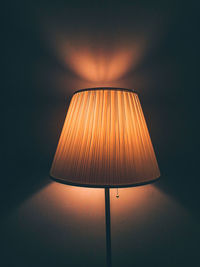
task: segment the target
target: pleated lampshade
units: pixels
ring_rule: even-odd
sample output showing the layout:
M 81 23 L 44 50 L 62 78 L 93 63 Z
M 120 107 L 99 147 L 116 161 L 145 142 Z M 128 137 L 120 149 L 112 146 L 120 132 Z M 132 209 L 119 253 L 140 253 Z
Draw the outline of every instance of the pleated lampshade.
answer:
M 51 177 L 60 182 L 75 185 L 97 187 L 122 187 L 139 185 L 147 183 L 157 179 L 160 175 L 159 169 L 143 113 L 137 93 L 131 90 L 114 88 L 93 88 L 80 90 L 75 92 L 72 98 L 66 117 L 51 169 L 50 173 Z

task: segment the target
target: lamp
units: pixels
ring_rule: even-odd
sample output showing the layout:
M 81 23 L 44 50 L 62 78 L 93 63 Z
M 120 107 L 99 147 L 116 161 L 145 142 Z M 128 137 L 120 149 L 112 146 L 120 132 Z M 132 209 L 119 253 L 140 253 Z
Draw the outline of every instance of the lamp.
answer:
M 106 250 L 107 266 L 111 266 L 111 245 L 110 210 L 110 193 L 109 188 L 114 188 L 136 186 L 146 184 L 155 181 L 160 175 L 158 166 L 150 138 L 143 113 L 137 93 L 133 90 L 118 88 L 92 88 L 79 90 L 74 93 L 67 114 L 52 165 L 50 175 L 53 179 L 59 182 L 71 185 L 105 188 L 105 207 L 106 229 Z

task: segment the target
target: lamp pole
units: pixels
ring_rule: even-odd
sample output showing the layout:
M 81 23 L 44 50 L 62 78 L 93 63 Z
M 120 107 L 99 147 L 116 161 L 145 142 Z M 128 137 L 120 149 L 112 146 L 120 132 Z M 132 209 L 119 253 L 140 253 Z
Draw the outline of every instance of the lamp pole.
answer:
M 109 188 L 105 188 L 105 214 L 106 232 L 106 257 L 107 267 L 111 267 L 112 266 L 111 249 L 111 231 L 110 214 L 110 190 Z

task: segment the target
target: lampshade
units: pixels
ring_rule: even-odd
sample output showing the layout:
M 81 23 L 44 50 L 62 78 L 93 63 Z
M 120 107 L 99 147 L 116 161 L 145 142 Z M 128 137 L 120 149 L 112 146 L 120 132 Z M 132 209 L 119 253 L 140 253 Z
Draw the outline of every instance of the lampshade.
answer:
M 160 174 L 154 151 L 138 96 L 136 92 L 128 89 L 108 88 L 93 88 L 80 90 L 75 92 L 72 98 L 66 117 L 51 169 L 50 174 L 57 181 L 68 184 L 84 186 L 99 187 L 122 187 L 140 185 L 150 182 L 158 178 Z

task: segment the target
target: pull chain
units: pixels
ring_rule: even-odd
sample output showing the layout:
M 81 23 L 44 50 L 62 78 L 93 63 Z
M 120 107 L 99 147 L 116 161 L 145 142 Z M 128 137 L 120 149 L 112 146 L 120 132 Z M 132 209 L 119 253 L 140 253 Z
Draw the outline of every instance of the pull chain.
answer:
M 116 198 L 120 198 L 119 197 L 118 187 L 117 190 Z

